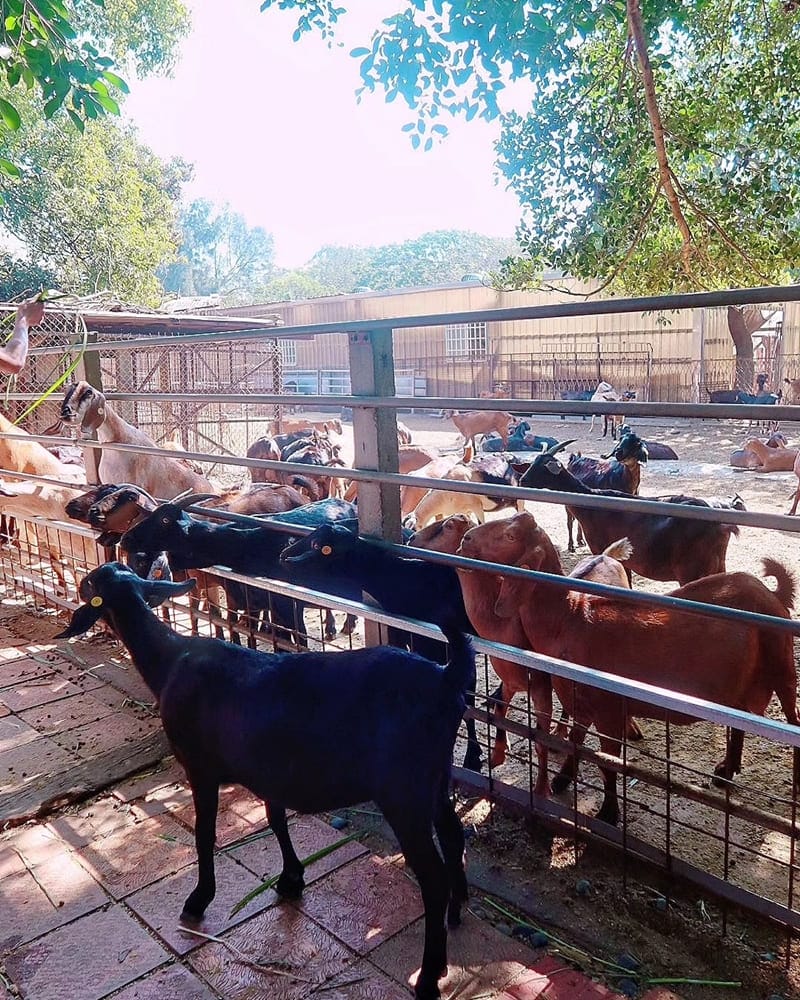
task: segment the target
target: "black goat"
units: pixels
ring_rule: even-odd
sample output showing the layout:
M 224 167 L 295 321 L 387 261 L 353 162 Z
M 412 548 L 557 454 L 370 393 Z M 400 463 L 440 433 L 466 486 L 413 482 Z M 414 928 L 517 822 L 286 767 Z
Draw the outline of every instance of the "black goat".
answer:
M 613 489 L 631 495 L 638 495 L 642 465 L 648 461 L 648 451 L 639 437 L 629 430 L 609 454 L 600 459 L 587 458 L 580 455 L 570 455 L 566 469 L 585 485 L 595 489 Z M 573 514 L 567 508 L 568 551 L 574 552 L 575 548 L 573 541 Z M 583 544 L 582 530 L 579 522 L 577 532 L 577 545 Z
M 456 571 L 450 567 L 416 558 L 399 556 L 376 543 L 360 537 L 345 527 L 335 524 L 321 526 L 283 550 L 280 560 L 288 568 L 290 581 L 320 588 L 317 581 L 324 581 L 324 589 L 348 597 L 355 591 L 352 599 L 361 600 L 362 591 L 367 593 L 386 611 L 440 625 L 449 623 L 465 633 L 474 631 L 466 612 Z M 446 663 L 446 648 L 440 640 L 414 635 L 413 651 L 435 662 Z M 464 768 L 479 771 L 481 764 L 480 747 L 476 736 L 474 719 L 470 718 L 466 722 L 468 737 Z M 391 640 L 398 641 L 395 633 Z
M 581 525 L 591 552 L 598 554 L 618 538 L 627 537 L 634 549 L 625 567 L 629 577 L 632 570 L 649 579 L 664 581 L 678 580 L 681 586 L 701 577 L 725 571 L 725 559 L 730 537 L 739 533 L 738 525 L 629 511 L 591 509 L 584 507 L 566 507 Z M 537 457 L 521 478 L 520 486 L 556 490 L 566 493 L 626 498 L 628 494 L 608 489 L 593 489 L 585 485 L 562 466 L 555 454 L 572 442 L 566 442 Z M 642 497 L 638 499 L 708 507 L 713 505 L 702 499 L 681 495 L 658 497 Z M 742 510 L 741 499 L 737 499 L 727 506 Z
M 214 639 L 180 636 L 159 621 L 149 608 L 189 590 L 192 585 L 143 581 L 117 562 L 93 570 L 80 584 L 81 604 L 61 638 L 81 635 L 103 618 L 127 647 L 136 667 L 157 700 L 164 730 L 191 786 L 195 810 L 195 835 L 199 869 L 197 884 L 184 903 L 182 920 L 199 922 L 216 893 L 214 854 L 219 785 L 236 781 L 264 801 L 282 855 L 283 867 L 276 889 L 284 897 L 299 897 L 304 886 L 303 867 L 293 848 L 286 823 L 286 807 L 308 814 L 374 800 L 395 832 L 407 862 L 418 879 L 425 909 L 425 945 L 415 992 L 419 1000 L 439 998 L 438 978 L 446 973 L 446 923 L 457 925 L 468 893 L 463 864 L 464 835 L 448 793 L 451 756 L 468 689 L 475 684 L 474 656 L 469 639 L 456 629 L 446 628 L 452 656 L 446 668 L 411 653 L 387 647 L 333 653 L 263 654 Z M 432 839 L 435 828 L 442 856 Z
M 123 551 L 146 553 L 167 552 L 172 570 L 203 568 L 218 565 L 228 566 L 235 572 L 287 580 L 287 575 L 279 560 L 280 553 L 290 539 L 288 535 L 268 527 L 244 528 L 234 524 L 216 524 L 191 517 L 184 508 L 198 502 L 208 495 L 189 495 L 176 502 L 163 504 L 125 533 L 120 543 Z M 268 610 L 274 624 L 293 632 L 295 624 L 295 603 L 290 599 L 233 581 L 222 580 L 230 610 L 245 610 L 251 615 Z M 312 528 L 324 523 L 356 519 L 356 509 L 352 503 L 329 499 L 270 516 L 269 521 Z M 298 602 L 298 624 L 302 625 L 303 604 Z M 301 633 L 297 639 L 302 645 L 307 642 Z
M 775 393 L 762 392 L 757 394 L 748 393 L 742 390 L 707 390 L 710 402 L 720 404 L 724 403 L 735 404 L 760 405 L 775 405 L 779 403 L 782 397 L 782 391 Z

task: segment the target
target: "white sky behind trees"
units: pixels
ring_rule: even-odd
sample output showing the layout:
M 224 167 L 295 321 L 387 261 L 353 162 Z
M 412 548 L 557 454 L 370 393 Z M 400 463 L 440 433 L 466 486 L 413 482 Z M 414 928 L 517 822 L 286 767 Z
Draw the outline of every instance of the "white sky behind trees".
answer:
M 452 134 L 427 153 L 413 150 L 401 126 L 413 117 L 401 99 L 387 105 L 381 92 L 365 94 L 360 105 L 353 94 L 361 82 L 357 62 L 348 52 L 357 45 L 366 45 L 381 18 L 399 8 L 396 0 L 350 0 L 337 38 L 345 47 L 329 49 L 315 34 L 291 41 L 297 14 L 275 10 L 259 13 L 259 0 L 189 0 L 193 21 L 192 35 L 182 43 L 181 59 L 172 78 L 142 81 L 128 77 L 132 88 L 122 113 L 137 125 L 142 139 L 164 158 L 178 154 L 195 165 L 195 179 L 186 191 L 186 198 L 205 197 L 219 204 L 227 202 L 253 226 L 260 225 L 274 235 L 277 265 L 290 268 L 302 265 L 323 245 L 373 245 L 399 242 L 438 229 L 467 229 L 493 236 L 512 236 L 521 212 L 515 197 L 495 181 L 493 142 L 498 126 L 447 118 Z

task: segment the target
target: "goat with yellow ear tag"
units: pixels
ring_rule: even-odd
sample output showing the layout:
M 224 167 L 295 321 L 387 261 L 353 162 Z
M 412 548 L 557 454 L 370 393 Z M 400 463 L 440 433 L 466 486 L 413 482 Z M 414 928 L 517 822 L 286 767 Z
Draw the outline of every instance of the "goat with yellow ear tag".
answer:
M 130 568 L 118 562 L 105 564 L 93 571 L 81 581 L 79 592 L 84 601 L 73 614 L 67 628 L 53 638 L 70 638 L 84 634 L 103 618 L 116 631 L 113 611 L 98 590 L 103 588 L 104 592 L 112 589 L 121 580 L 129 589 L 132 602 L 137 599 L 151 608 L 155 608 L 169 599 L 183 595 L 192 590 L 196 583 L 193 579 L 180 583 L 144 579 L 132 572 Z
M 149 609 L 170 595 L 185 593 L 192 585 L 143 580 L 120 563 L 109 563 L 91 572 L 80 584 L 82 603 L 65 634 L 74 636 L 102 616 L 114 629 L 156 701 L 165 734 L 191 785 L 196 818 L 197 882 L 184 901 L 181 919 L 197 925 L 216 895 L 214 848 L 220 784 L 238 783 L 264 802 L 284 864 L 275 889 L 281 896 L 295 898 L 304 890 L 304 873 L 286 822 L 286 809 L 309 813 L 337 810 L 371 800 L 381 809 L 419 883 L 425 917 L 424 944 L 415 993 L 418 1000 L 440 1000 L 438 981 L 447 971 L 447 926 L 457 926 L 468 897 L 462 827 L 449 795 L 453 748 L 465 709 L 467 691 L 475 688 L 475 660 L 470 638 L 449 622 L 442 627 L 451 654 L 444 666 L 407 651 L 385 646 L 333 652 L 266 653 L 207 637 L 179 635 Z

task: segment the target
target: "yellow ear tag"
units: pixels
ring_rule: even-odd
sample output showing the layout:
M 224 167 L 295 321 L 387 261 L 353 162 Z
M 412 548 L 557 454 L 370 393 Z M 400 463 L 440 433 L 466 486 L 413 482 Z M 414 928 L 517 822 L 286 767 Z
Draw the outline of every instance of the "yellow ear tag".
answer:
M 327 556 L 332 553 L 332 547 L 329 545 L 325 545 L 321 547 L 320 551 L 322 555 Z
M 90 606 L 97 608 L 103 605 L 103 598 L 99 596 L 95 596 L 90 599 Z

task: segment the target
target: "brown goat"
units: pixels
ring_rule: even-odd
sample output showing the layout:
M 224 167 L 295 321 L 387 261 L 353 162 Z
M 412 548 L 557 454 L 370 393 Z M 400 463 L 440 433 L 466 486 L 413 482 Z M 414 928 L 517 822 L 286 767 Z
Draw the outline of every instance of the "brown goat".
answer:
M 774 692 L 790 725 L 798 725 L 793 645 L 790 633 L 659 607 L 639 609 L 618 598 L 600 597 L 506 577 L 501 587 L 493 612 L 499 617 L 521 622 L 529 647 L 537 652 L 762 716 Z M 788 619 L 794 599 L 795 583 L 783 564 L 765 558 L 764 572 L 777 578 L 775 593 L 750 573 L 715 574 L 672 591 L 669 595 Z M 553 678 L 557 695 L 575 720 L 570 739 L 580 747 L 590 726 L 595 725 L 603 752 L 617 756 L 624 735 L 626 713 L 663 720 L 665 711 L 651 704 Z M 553 543 L 530 514 L 523 513 L 503 522 L 493 522 L 470 530 L 462 541 L 461 554 L 539 571 L 560 565 Z M 716 782 L 732 779 L 742 768 L 743 731 L 733 730 L 724 759 L 715 767 Z M 615 824 L 619 817 L 615 771 L 602 769 L 605 795 L 598 818 Z M 569 756 L 553 783 L 553 791 L 564 791 L 576 775 L 576 755 Z M 670 723 L 682 725 L 697 721 L 693 716 L 669 712 Z
M 548 675 L 533 671 L 511 661 L 490 656 L 490 662 L 501 683 L 490 698 L 497 733 L 490 759 L 492 766 L 497 767 L 505 761 L 507 752 L 507 736 L 502 724 L 513 696 L 525 691 L 534 704 L 538 728 L 548 731 L 552 712 L 552 688 Z M 500 592 L 501 578 L 495 574 L 458 570 L 467 613 L 477 633 L 483 638 L 527 648 L 527 640 L 519 619 L 500 619 L 494 612 L 494 606 Z M 573 570 L 571 576 L 617 586 L 628 587 L 627 576 L 619 560 L 628 559 L 631 545 L 623 538 L 601 555 L 584 558 Z M 472 527 L 470 519 L 464 514 L 458 514 L 420 530 L 410 540 L 409 545 L 450 554 L 458 552 L 463 538 Z M 539 763 L 536 794 L 547 795 L 549 790 L 547 775 L 548 750 L 537 742 L 536 752 Z M 641 731 L 632 719 L 629 733 L 633 739 L 641 738 Z M 559 728 L 563 726 L 566 716 L 562 716 Z
M 221 510 L 247 515 L 271 514 L 288 511 L 304 505 L 308 502 L 308 498 L 293 486 L 268 483 L 251 486 L 249 489 L 231 488 L 216 498 L 208 502 L 206 506 Z
M 429 490 L 408 515 L 409 527 L 424 526 L 434 520 L 440 520 L 458 513 L 472 515 L 478 524 L 485 520 L 485 512 L 514 507 L 518 510 L 524 510 L 524 501 L 503 498 L 497 495 L 493 496 L 443 490 Z M 443 475 L 442 479 L 483 485 L 516 486 L 518 482 L 517 475 L 503 456 L 499 454 L 480 454 L 467 461 L 460 462 Z
M 796 514 L 797 507 L 800 500 L 800 451 L 795 459 L 793 467 L 793 471 L 799 481 L 797 487 L 790 510 L 788 511 L 788 515 L 793 516 Z
M 753 453 L 757 458 L 759 463 L 756 467 L 756 471 L 764 473 L 780 471 L 792 471 L 798 450 L 788 448 L 782 445 L 771 447 L 757 439 L 751 439 L 745 443 L 744 450 Z
M 248 447 L 246 454 L 248 458 L 262 460 L 281 461 L 281 450 L 271 436 L 264 436 L 259 438 Z M 270 482 L 277 483 L 281 482 L 281 474 L 276 470 L 264 468 L 250 467 L 251 481 L 255 484 Z
M 273 421 L 271 425 L 271 433 L 275 434 L 282 433 L 286 434 L 301 430 L 312 429 L 324 433 L 328 433 L 332 431 L 340 435 L 344 432 L 340 418 L 332 418 L 320 421 L 314 421 L 302 418 L 290 419 L 281 419 L 279 429 L 277 421 Z
M 504 411 L 469 411 L 462 413 L 447 411 L 444 415 L 450 418 L 462 436 L 464 444 L 470 443 L 476 449 L 476 435 L 496 432 L 500 435 L 504 448 L 508 447 L 509 425 L 516 421 L 512 414 Z
M 587 543 L 592 552 L 599 553 L 618 538 L 627 537 L 634 548 L 627 569 L 650 579 L 664 581 L 677 580 L 681 585 L 708 575 L 725 571 L 727 550 L 731 535 L 739 535 L 738 525 L 633 511 L 566 506 L 581 526 Z M 554 455 L 566 445 L 560 444 L 536 457 L 521 478 L 520 484 L 524 487 L 550 489 L 577 494 L 630 497 L 615 490 L 592 490 L 565 469 Z M 715 503 L 683 495 L 671 497 L 651 497 L 638 499 L 677 503 L 688 506 L 727 506 L 742 510 L 740 497 L 728 503 Z
M 441 479 L 461 461 L 457 455 L 438 456 L 428 463 L 409 472 L 408 475 L 430 478 Z M 405 517 L 415 509 L 417 505 L 428 492 L 428 486 L 402 486 L 400 492 L 401 515 Z

